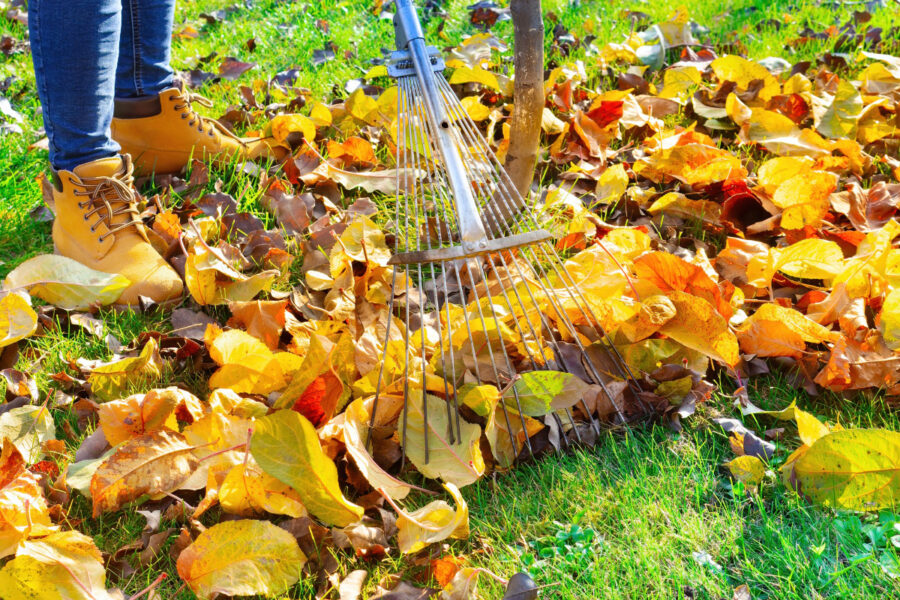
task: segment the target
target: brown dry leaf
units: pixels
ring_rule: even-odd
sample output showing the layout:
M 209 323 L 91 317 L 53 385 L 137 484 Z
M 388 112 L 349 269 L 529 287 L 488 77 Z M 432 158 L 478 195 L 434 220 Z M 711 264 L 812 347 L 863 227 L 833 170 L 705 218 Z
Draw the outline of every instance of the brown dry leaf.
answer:
M 528 416 L 523 415 L 512 409 L 506 408 L 498 403 L 492 412 L 485 426 L 485 436 L 491 448 L 491 452 L 495 460 L 502 469 L 510 468 L 528 440 L 545 427 L 541 422 Z
M 268 596 L 284 593 L 290 586 L 297 582 L 306 559 L 293 535 L 268 521 L 246 520 L 221 522 L 205 530 L 179 555 L 176 566 L 179 575 L 200 598 L 207 599 L 219 594 L 234 595 L 247 595 L 262 594 Z
M 0 458 L 0 558 L 13 554 L 20 543 L 29 537 L 46 535 L 56 529 L 51 522 L 46 501 L 41 488 L 39 476 L 28 471 L 23 457 L 9 439 L 4 438 Z
M 270 349 L 274 350 L 278 348 L 280 335 L 285 325 L 285 312 L 288 302 L 287 300 L 275 301 L 265 301 L 258 300 L 246 302 L 229 302 L 229 308 L 233 315 L 226 324 L 231 327 L 241 328 L 251 335 L 263 341 Z
M 398 545 L 401 552 L 406 553 L 414 553 L 433 543 L 439 542 L 449 538 L 456 539 L 465 539 L 469 534 L 469 524 L 467 504 L 456 486 L 447 482 L 444 486 L 453 498 L 456 504 L 456 510 L 443 500 L 436 500 L 421 508 L 410 513 L 398 509 L 399 516 L 397 521 L 398 533 Z
M 152 496 L 177 490 L 198 467 L 199 462 L 192 452 L 193 448 L 180 433 L 164 430 L 159 430 L 127 441 L 99 466 L 91 481 L 91 495 L 93 503 L 93 516 L 97 517 L 103 512 L 116 510 L 127 503 L 137 499 L 146 494 Z

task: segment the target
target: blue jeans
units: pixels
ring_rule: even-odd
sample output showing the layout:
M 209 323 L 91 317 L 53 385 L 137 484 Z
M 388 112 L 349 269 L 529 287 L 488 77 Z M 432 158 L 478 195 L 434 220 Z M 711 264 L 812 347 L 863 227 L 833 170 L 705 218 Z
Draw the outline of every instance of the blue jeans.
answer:
M 80 164 L 116 155 L 120 147 L 109 137 L 115 97 L 132 98 L 155 95 L 173 85 L 173 71 L 169 63 L 175 0 L 30 0 L 28 4 L 29 29 L 38 93 L 42 106 L 44 123 L 49 142 L 51 166 L 69 171 Z

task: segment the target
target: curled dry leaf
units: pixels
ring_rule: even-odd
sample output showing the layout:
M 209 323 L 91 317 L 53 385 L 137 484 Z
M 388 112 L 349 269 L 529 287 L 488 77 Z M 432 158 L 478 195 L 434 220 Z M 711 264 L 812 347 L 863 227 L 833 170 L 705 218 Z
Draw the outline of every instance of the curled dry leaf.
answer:
M 161 430 L 130 439 L 117 448 L 115 452 L 98 467 L 92 478 L 90 487 L 93 504 L 93 516 L 97 517 L 104 512 L 116 510 L 125 504 L 146 495 L 151 496 L 175 491 L 199 467 L 199 461 L 193 453 L 193 446 L 189 445 L 182 435 L 174 431 Z
M 0 415 L 0 439 L 9 440 L 17 449 L 29 464 L 37 462 L 43 454 L 43 446 L 46 441 L 55 439 L 56 432 L 54 420 L 46 406 L 25 405 L 7 411 Z
M 282 593 L 299 580 L 300 573 L 306 559 L 293 535 L 268 521 L 238 520 L 219 523 L 202 532 L 179 556 L 176 565 L 178 573 L 185 582 L 200 598 L 207 599 L 219 594 L 234 595 L 263 594 L 269 596 Z
M 417 552 L 430 544 L 439 542 L 449 538 L 458 539 L 465 539 L 469 534 L 468 508 L 457 487 L 449 482 L 443 485 L 453 498 L 456 504 L 456 510 L 443 500 L 436 500 L 417 510 L 410 513 L 398 510 L 399 517 L 397 521 L 398 533 L 398 545 L 401 552 L 406 553 Z

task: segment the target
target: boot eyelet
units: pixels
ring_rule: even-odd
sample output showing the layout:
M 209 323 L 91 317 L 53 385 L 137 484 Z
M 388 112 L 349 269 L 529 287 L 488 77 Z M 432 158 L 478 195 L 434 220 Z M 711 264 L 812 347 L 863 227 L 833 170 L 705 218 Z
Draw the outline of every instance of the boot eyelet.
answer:
M 101 236 L 102 237 L 98 237 L 98 243 L 102 243 L 101 244 L 104 242 L 104 238 Z
M 88 221 L 88 217 L 89 216 L 85 215 L 84 214 L 83 219 L 86 223 Z

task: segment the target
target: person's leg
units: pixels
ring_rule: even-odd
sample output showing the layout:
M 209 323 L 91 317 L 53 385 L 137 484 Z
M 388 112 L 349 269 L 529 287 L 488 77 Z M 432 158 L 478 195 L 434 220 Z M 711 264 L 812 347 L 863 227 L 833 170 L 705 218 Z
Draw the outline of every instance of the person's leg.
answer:
M 175 4 L 175 0 L 121 0 L 122 8 L 122 24 L 115 89 L 116 98 L 121 99 L 157 96 L 160 92 L 173 86 L 174 72 L 170 65 L 171 41 Z
M 110 124 L 113 114 L 115 73 L 118 56 L 121 19 L 121 0 L 30 0 L 28 4 L 30 40 L 38 93 L 42 106 L 44 123 L 49 142 L 51 165 L 56 169 L 70 170 L 79 165 L 102 158 L 115 156 L 120 146 L 110 138 Z

